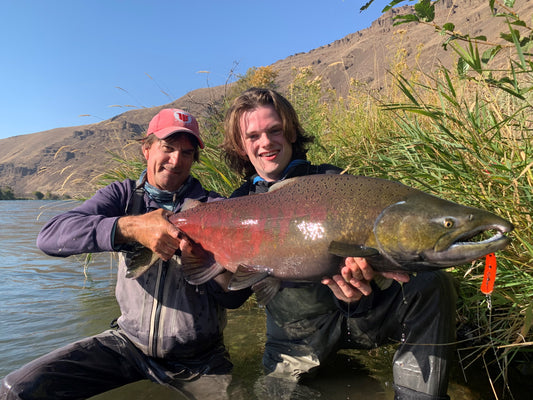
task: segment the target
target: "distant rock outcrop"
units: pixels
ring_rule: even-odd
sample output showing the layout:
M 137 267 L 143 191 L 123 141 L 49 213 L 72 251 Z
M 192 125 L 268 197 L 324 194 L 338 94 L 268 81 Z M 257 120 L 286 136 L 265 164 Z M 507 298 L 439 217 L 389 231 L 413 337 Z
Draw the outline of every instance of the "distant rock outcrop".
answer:
M 150 119 L 163 107 L 176 107 L 188 110 L 201 119 L 205 114 L 207 104 L 222 97 L 224 87 L 214 87 L 195 90 L 169 104 L 154 108 L 132 110 L 100 123 L 52 130 L 7 138 L 0 140 L 0 188 L 11 187 L 17 196 L 25 196 L 37 191 L 59 195 L 88 196 L 94 192 L 98 178 L 109 166 L 111 152 L 139 152 L 139 146 L 127 146 L 131 141 L 142 137 Z M 451 53 L 443 50 L 442 37 L 434 33 L 432 27 L 421 24 L 405 24 L 394 27 L 392 19 L 394 15 L 406 12 L 404 8 L 390 11 L 374 21 L 370 27 L 308 52 L 295 54 L 271 64 L 278 72 L 277 84 L 282 92 L 292 80 L 294 68 L 311 66 L 315 74 L 321 76 L 326 85 L 336 90 L 340 96 L 347 96 L 350 80 L 354 79 L 376 89 L 383 87 L 391 80 L 388 70 L 399 50 L 405 53 L 405 61 L 408 67 L 430 72 L 442 65 L 450 67 L 455 60 Z M 488 7 L 488 0 L 441 0 L 437 7 L 437 23 L 453 22 L 457 31 L 475 35 L 484 35 L 493 40 L 498 40 L 501 27 L 492 23 Z M 524 20 L 530 20 L 533 2 L 519 0 L 515 6 Z

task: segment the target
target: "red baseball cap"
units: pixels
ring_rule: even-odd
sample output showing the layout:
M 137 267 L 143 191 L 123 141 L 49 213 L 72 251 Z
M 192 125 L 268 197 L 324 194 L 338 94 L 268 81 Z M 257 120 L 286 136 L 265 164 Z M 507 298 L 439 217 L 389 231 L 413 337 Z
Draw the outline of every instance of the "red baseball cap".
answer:
M 162 109 L 159 113 L 154 116 L 150 122 L 147 132 L 147 136 L 153 134 L 160 139 L 164 139 L 173 134 L 179 132 L 185 132 L 191 134 L 198 140 L 199 146 L 202 150 L 204 148 L 204 144 L 200 136 L 199 126 L 197 120 L 189 113 L 179 109 Z

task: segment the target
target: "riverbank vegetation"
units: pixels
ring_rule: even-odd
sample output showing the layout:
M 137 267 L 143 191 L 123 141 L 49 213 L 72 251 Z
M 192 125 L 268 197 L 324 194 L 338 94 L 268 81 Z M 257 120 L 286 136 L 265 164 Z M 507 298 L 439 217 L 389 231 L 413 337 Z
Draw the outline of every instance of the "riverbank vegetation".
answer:
M 6 187 L 4 188 L 0 188 L 0 200 L 35 200 L 33 199 L 40 200 L 57 200 L 62 199 L 64 200 L 72 198 L 69 196 L 61 196 L 48 192 L 45 194 L 39 191 L 34 192 L 31 197 L 25 196 L 27 197 L 17 197 L 11 187 Z
M 510 246 L 497 254 L 498 270 L 494 291 L 486 296 L 479 290 L 483 278 L 484 260 L 449 269 L 459 282 L 460 300 L 457 317 L 459 358 L 464 369 L 478 361 L 485 367 L 497 399 L 496 387 L 512 392 L 507 380 L 510 367 L 526 370 L 533 364 L 533 336 L 531 329 L 533 318 L 533 227 L 531 213 L 533 202 L 532 120 L 533 64 L 530 51 L 533 28 L 512 11 L 512 3 L 500 4 L 490 23 L 500 23 L 503 42 L 499 44 L 488 43 L 485 38 L 455 33 L 452 24 L 434 26 L 450 56 L 458 60 L 454 69 L 441 68 L 430 73 L 408 69 L 401 52 L 390 67 L 392 79 L 390 85 L 377 92 L 354 80 L 350 80 L 349 95 L 342 97 L 328 88 L 310 67 L 294 71 L 294 79 L 285 94 L 296 107 L 305 130 L 316 138 L 309 155 L 313 163 L 329 162 L 344 168 L 346 173 L 366 175 L 395 180 L 458 203 L 489 210 L 509 220 L 515 225 Z M 253 68 L 228 86 L 227 94 L 222 100 L 206 106 L 206 116 L 202 121 L 206 145 L 195 173 L 206 187 L 227 195 L 238 185 L 239 179 L 224 164 L 218 147 L 222 139 L 222 118 L 233 98 L 249 86 L 274 86 L 276 72 L 270 67 Z M 398 17 L 397 22 L 433 23 L 432 9 L 429 1 L 419 0 L 412 15 Z M 123 166 L 104 178 L 106 183 L 118 176 L 137 176 L 142 163 L 122 162 Z M 487 7 L 493 8 L 495 1 L 487 0 Z M 505 52 L 505 64 L 499 57 Z
M 7 187 L 3 188 L 0 188 L 0 200 L 15 200 L 16 198 L 12 189 L 13 188 Z

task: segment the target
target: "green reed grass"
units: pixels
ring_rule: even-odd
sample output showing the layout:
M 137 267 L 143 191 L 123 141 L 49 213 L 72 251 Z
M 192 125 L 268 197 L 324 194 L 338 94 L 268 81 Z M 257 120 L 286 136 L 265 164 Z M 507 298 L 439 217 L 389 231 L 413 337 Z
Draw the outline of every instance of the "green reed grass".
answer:
M 404 102 L 387 100 L 357 87 L 357 95 L 338 102 L 324 103 L 315 107 L 323 117 L 322 124 L 317 126 L 315 118 L 310 125 L 304 121 L 304 126 L 315 133 L 318 143 L 310 158 L 323 162 L 332 162 L 344 168 L 348 173 L 370 175 L 399 181 L 444 198 L 463 204 L 489 210 L 510 220 L 515 226 L 512 245 L 497 255 L 499 266 L 494 292 L 488 297 L 481 293 L 480 287 L 483 275 L 483 260 L 449 269 L 458 279 L 461 299 L 458 310 L 459 325 L 469 326 L 476 343 L 468 349 L 461 345 L 466 366 L 476 361 L 490 359 L 497 365 L 499 371 L 493 379 L 505 380 L 506 366 L 520 352 L 529 352 L 533 341 L 531 325 L 533 282 L 531 202 L 531 138 L 527 110 L 515 101 L 510 93 L 493 93 L 494 89 L 482 82 L 463 80 L 445 70 L 434 76 L 431 86 L 397 77 L 397 84 L 404 96 Z
M 481 359 L 498 372 L 489 378 L 507 383 L 506 376 L 510 361 L 531 362 L 533 305 L 532 179 L 532 120 L 533 64 L 530 51 L 532 30 L 515 14 L 498 14 L 503 19 L 502 30 L 509 29 L 509 33 L 500 35 L 508 41 L 505 57 L 511 56 L 506 67 L 489 65 L 504 46 L 485 45 L 485 52 L 478 49 L 483 38 L 461 37 L 461 43 L 449 40 L 447 44 L 459 58 L 456 71 L 442 68 L 434 73 L 425 74 L 402 70 L 401 53 L 392 70 L 396 84 L 377 94 L 352 81 L 353 95 L 335 102 L 317 103 L 316 91 L 321 89 L 319 80 L 297 83 L 293 87 L 306 88 L 310 93 L 291 93 L 308 109 L 320 113 L 322 124 L 316 124 L 317 118 L 311 118 L 311 123 L 304 122 L 304 126 L 315 134 L 320 145 L 316 146 L 311 158 L 321 161 L 332 160 L 350 173 L 369 175 L 393 179 L 456 202 L 492 211 L 510 220 L 515 226 L 512 244 L 497 255 L 499 266 L 494 293 L 487 297 L 479 289 L 483 273 L 483 260 L 449 270 L 458 278 L 461 297 L 458 312 L 458 323 L 469 327 L 471 340 L 468 345 L 460 346 L 465 366 Z M 453 26 L 447 25 L 445 30 L 453 30 Z
M 532 186 L 533 180 L 531 98 L 533 91 L 533 63 L 527 49 L 529 42 L 509 25 L 519 17 L 511 20 L 504 18 L 502 30 L 509 28 L 507 53 L 515 49 L 507 68 L 490 69 L 487 63 L 495 59 L 500 47 L 490 48 L 484 52 L 478 49 L 479 37 L 474 41 L 462 35 L 463 45 L 449 40 L 446 44 L 459 58 L 456 70 L 441 69 L 429 74 L 407 69 L 402 51 L 391 60 L 391 79 L 383 91 L 377 92 L 351 79 L 348 96 L 341 98 L 324 84 L 309 67 L 294 71 L 293 81 L 285 93 L 299 113 L 304 129 L 316 139 L 310 150 L 309 157 L 315 163 L 329 162 L 344 168 L 347 173 L 373 176 L 396 180 L 458 203 L 489 210 L 510 220 L 515 226 L 510 247 L 497 254 L 498 270 L 494 292 L 488 297 L 480 292 L 483 270 L 483 260 L 449 269 L 458 279 L 460 297 L 457 318 L 459 328 L 467 327 L 469 340 L 458 345 L 463 368 L 481 360 L 496 367 L 496 376 L 487 370 L 491 380 L 505 380 L 509 362 L 526 362 L 531 359 L 533 308 L 533 225 L 531 214 L 533 199 Z M 221 118 L 237 91 L 228 89 L 226 98 L 206 110 L 203 128 L 206 145 L 199 164 L 193 168 L 194 173 L 208 189 L 227 195 L 239 185 L 240 178 L 227 168 L 221 157 L 219 146 L 221 139 Z M 275 72 L 252 69 L 233 86 L 243 90 L 259 81 L 263 86 L 274 87 Z M 144 164 L 136 160 L 123 162 L 117 156 L 117 168 L 105 177 L 107 181 L 120 177 L 137 177 Z

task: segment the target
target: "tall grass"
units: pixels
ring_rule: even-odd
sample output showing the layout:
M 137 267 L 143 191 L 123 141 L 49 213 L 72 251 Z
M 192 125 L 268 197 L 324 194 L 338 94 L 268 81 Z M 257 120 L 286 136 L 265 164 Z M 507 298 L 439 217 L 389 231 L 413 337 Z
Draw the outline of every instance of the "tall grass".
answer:
M 469 340 L 459 344 L 462 364 L 468 366 L 478 359 L 486 363 L 490 380 L 506 382 L 507 365 L 511 362 L 531 362 L 533 307 L 533 227 L 531 215 L 533 200 L 532 185 L 533 181 L 531 100 L 533 85 L 533 63 L 527 50 L 531 29 L 515 15 L 501 15 L 503 37 L 510 45 L 505 50 L 511 55 L 505 67 L 489 68 L 489 64 L 503 47 L 498 45 L 481 52 L 478 47 L 482 38 L 471 39 L 463 34 L 459 39 L 450 24 L 443 27 L 451 36 L 446 44 L 459 59 L 456 70 L 441 69 L 429 74 L 405 69 L 405 53 L 399 52 L 391 66 L 393 81 L 379 93 L 352 79 L 347 97 L 341 98 L 324 84 L 310 67 L 295 70 L 292 83 L 285 92 L 299 113 L 303 127 L 317 139 L 308 153 L 312 162 L 318 163 L 329 162 L 344 168 L 347 173 L 368 175 L 392 179 L 459 203 L 489 210 L 510 220 L 515 226 L 512 245 L 497 254 L 498 268 L 495 289 L 489 297 L 480 292 L 483 270 L 483 259 L 449 270 L 459 281 L 460 301 L 457 317 L 458 326 Z M 202 119 L 206 148 L 193 172 L 207 188 L 227 195 L 238 186 L 240 178 L 231 172 L 222 160 L 219 145 L 221 140 L 222 118 L 233 98 L 248 87 L 258 85 L 273 87 L 276 75 L 271 69 L 252 69 L 232 85 L 225 98 L 216 104 L 211 104 Z M 129 175 L 136 177 L 142 165 L 135 161 L 133 171 L 127 162 L 106 178 Z M 416 18 L 404 18 L 399 21 L 416 21 L 421 16 L 413 14 Z M 427 2 L 423 0 L 422 13 L 428 13 Z M 525 36 L 516 30 L 514 23 L 526 32 Z
M 510 361 L 530 363 L 532 346 L 533 297 L 532 186 L 533 177 L 531 100 L 533 85 L 533 63 L 528 50 L 531 45 L 531 29 L 517 14 L 499 12 L 491 23 L 501 22 L 503 39 L 508 43 L 495 45 L 483 43 L 483 38 L 458 37 L 450 24 L 440 31 L 449 31 L 450 37 L 446 44 L 459 59 L 455 71 L 444 68 L 429 74 L 403 70 L 400 52 L 391 71 L 396 83 L 378 94 L 353 81 L 348 98 L 322 103 L 317 94 L 321 92 L 329 99 L 333 94 L 322 89 L 320 80 L 307 70 L 297 74 L 290 93 L 304 120 L 304 127 L 315 135 L 318 142 L 311 156 L 314 161 L 333 161 L 350 173 L 376 176 L 396 180 L 459 203 L 489 210 L 510 220 L 515 226 L 512 244 L 497 255 L 499 263 L 495 289 L 489 297 L 480 292 L 483 270 L 483 260 L 449 270 L 460 282 L 461 301 L 458 311 L 459 329 L 468 334 L 469 341 L 460 344 L 463 365 L 468 366 L 478 359 L 486 363 L 491 380 L 507 385 L 506 375 Z M 400 21 L 430 20 L 428 10 L 423 7 L 420 13 Z M 509 63 L 492 66 L 503 48 Z
M 397 76 L 397 83 L 406 102 L 401 103 L 385 97 L 376 98 L 376 94 L 358 85 L 352 89 L 358 94 L 336 102 L 317 103 L 310 105 L 303 101 L 302 105 L 318 113 L 308 121 L 304 120 L 304 128 L 315 134 L 318 143 L 313 147 L 310 157 L 314 162 L 332 162 L 344 168 L 346 172 L 392 179 L 459 203 L 488 210 L 510 220 L 515 226 L 512 245 L 497 254 L 498 268 L 495 290 L 489 297 L 480 292 L 484 262 L 480 260 L 448 270 L 458 278 L 461 299 L 458 310 L 458 327 L 470 340 L 459 345 L 465 368 L 478 359 L 496 364 L 496 373 L 491 379 L 504 381 L 508 363 L 520 352 L 520 362 L 527 362 L 533 339 L 532 333 L 533 253 L 531 211 L 532 202 L 531 181 L 531 141 L 527 111 L 510 110 L 513 106 L 520 107 L 509 94 L 497 93 L 498 101 L 494 101 L 495 90 L 482 82 L 474 82 L 452 75 L 444 69 L 434 76 L 431 86 Z M 313 78 L 310 97 L 305 92 L 292 95 L 313 100 L 320 82 Z

